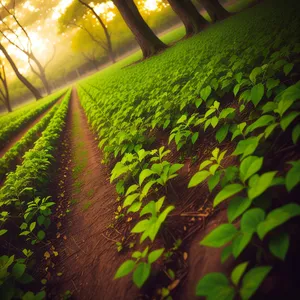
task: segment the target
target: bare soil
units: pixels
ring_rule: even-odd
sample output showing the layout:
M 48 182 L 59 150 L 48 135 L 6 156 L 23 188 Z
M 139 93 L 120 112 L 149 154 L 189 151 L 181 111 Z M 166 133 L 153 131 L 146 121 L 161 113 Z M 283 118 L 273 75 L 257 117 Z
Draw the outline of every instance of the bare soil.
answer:
M 113 277 L 117 269 L 126 258 L 122 255 L 118 255 L 116 250 L 115 241 L 109 237 L 111 231 L 109 227 L 112 222 L 116 204 L 115 188 L 109 182 L 109 172 L 101 164 L 101 154 L 98 149 L 95 137 L 89 129 L 86 117 L 80 105 L 76 91 L 74 88 L 70 105 L 70 114 L 66 127 L 66 134 L 68 138 L 64 141 L 68 149 L 65 153 L 59 171 L 60 182 L 65 182 L 60 186 L 62 191 L 61 204 L 56 214 L 57 219 L 63 219 L 56 224 L 57 233 L 51 242 L 58 254 L 52 274 L 48 274 L 50 291 L 49 298 L 61 298 L 67 291 L 71 291 L 73 299 L 135 299 L 138 295 L 138 290 L 133 286 L 130 278 L 114 281 Z M 66 206 L 71 208 L 66 218 L 62 218 L 65 214 Z

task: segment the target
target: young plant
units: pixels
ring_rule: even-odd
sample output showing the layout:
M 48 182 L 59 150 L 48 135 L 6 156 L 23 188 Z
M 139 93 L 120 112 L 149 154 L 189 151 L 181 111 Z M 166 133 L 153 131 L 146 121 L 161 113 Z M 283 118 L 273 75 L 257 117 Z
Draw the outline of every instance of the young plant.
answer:
M 149 253 L 149 246 L 143 252 L 135 251 L 132 255 L 133 259 L 125 261 L 119 268 L 116 273 L 114 279 L 117 279 L 125 276 L 133 272 L 133 281 L 138 288 L 141 288 L 149 277 L 151 272 L 151 265 L 160 258 L 164 251 L 164 248 L 155 250 Z

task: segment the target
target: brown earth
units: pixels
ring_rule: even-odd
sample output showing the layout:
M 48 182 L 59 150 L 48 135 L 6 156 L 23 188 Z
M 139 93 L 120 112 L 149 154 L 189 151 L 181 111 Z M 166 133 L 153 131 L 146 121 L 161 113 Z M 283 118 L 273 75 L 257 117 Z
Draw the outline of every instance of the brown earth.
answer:
M 66 181 L 61 187 L 63 194 L 57 215 L 59 217 L 64 214 L 66 200 L 71 211 L 62 223 L 58 222 L 56 237 L 51 241 L 59 255 L 57 261 L 55 270 L 56 274 L 51 274 L 49 299 L 59 298 L 67 291 L 71 291 L 74 299 L 135 299 L 139 292 L 133 285 L 129 277 L 116 281 L 112 279 L 117 269 L 126 259 L 123 255 L 117 255 L 115 240 L 109 237 L 108 228 L 112 222 L 115 209 L 117 196 L 114 188 L 109 182 L 109 171 L 101 165 L 101 155 L 98 149 L 95 137 L 89 129 L 86 117 L 80 105 L 75 88 L 72 93 L 69 116 L 66 127 L 66 147 L 70 149 L 65 151 L 71 156 L 63 161 L 58 176 Z

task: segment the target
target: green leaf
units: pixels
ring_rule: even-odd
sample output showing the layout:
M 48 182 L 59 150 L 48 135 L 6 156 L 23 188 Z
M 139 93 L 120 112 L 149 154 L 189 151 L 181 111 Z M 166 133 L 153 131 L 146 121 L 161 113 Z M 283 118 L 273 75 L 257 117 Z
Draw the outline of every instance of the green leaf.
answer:
M 268 91 L 273 89 L 275 87 L 279 85 L 280 84 L 280 80 L 278 79 L 269 78 L 266 83 L 266 86 Z
M 285 183 L 286 187 L 289 192 L 300 182 L 300 160 L 296 161 L 291 163 L 292 167 L 288 172 L 285 179 Z
M 142 205 L 142 202 L 137 202 L 133 203 L 127 211 L 127 213 L 131 212 L 135 213 L 135 212 L 139 211 Z
M 159 225 L 163 223 L 168 215 L 169 215 L 170 212 L 176 208 L 173 206 L 169 206 L 159 215 L 157 223 L 158 221 Z
M 281 119 L 280 124 L 281 128 L 282 128 L 284 132 L 288 127 L 295 119 L 296 118 L 300 115 L 300 112 L 293 111 L 286 116 Z
M 241 220 L 241 229 L 244 233 L 248 233 L 252 234 L 257 231 L 256 230 L 259 224 L 264 221 L 265 217 L 265 211 L 260 208 L 253 208 L 244 213 Z
M 210 176 L 211 176 L 210 172 L 206 170 L 202 170 L 204 171 L 197 172 L 191 179 L 189 183 L 188 188 L 194 187 L 198 185 L 204 181 Z
M 0 236 L 4 235 L 8 230 L 4 229 L 0 230 Z
M 205 101 L 207 100 L 211 93 L 211 89 L 212 90 L 210 86 L 208 86 L 206 87 L 202 89 L 201 88 L 200 94 L 201 98 Z
M 293 128 L 292 135 L 292 139 L 294 144 L 297 144 L 298 141 L 300 136 L 300 124 L 298 124 Z
M 213 116 L 215 117 L 212 117 L 211 122 L 212 127 L 215 128 L 217 125 L 219 121 L 218 117 L 217 116 Z
M 254 122 L 254 123 L 247 127 L 247 129 L 245 133 L 246 135 L 251 132 L 258 128 L 265 127 L 271 123 L 273 123 L 275 121 L 275 117 L 270 115 L 264 115 Z
M 237 258 L 242 252 L 250 242 L 252 238 L 253 233 L 243 232 L 239 232 L 237 236 L 234 239 L 232 243 L 232 253 L 235 258 Z
M 252 102 L 256 107 L 261 100 L 264 94 L 264 87 L 262 83 L 260 83 L 252 87 L 251 92 L 251 93 L 250 97 Z
M 271 271 L 272 267 L 268 266 L 263 266 L 265 267 L 257 267 L 252 269 L 246 273 L 244 277 L 242 282 L 242 286 L 240 290 L 240 293 L 242 300 L 246 300 L 250 299 L 259 287 L 270 271 Z
M 256 175 L 258 176 L 256 180 L 255 181 L 251 181 L 250 179 L 249 183 L 248 196 L 250 200 L 252 200 L 260 195 L 264 192 L 271 186 L 273 179 L 277 172 L 275 171 L 271 172 L 267 172 L 260 176 Z
M 25 264 L 17 263 L 13 266 L 12 270 L 12 274 L 15 278 L 19 278 L 24 274 L 26 267 L 26 265 Z
M 229 258 L 232 253 L 232 244 L 229 245 L 223 248 L 225 249 L 222 250 L 221 257 L 221 262 L 222 264 Z
M 132 185 L 128 188 L 126 193 L 125 196 L 127 196 L 132 193 L 136 191 L 139 187 L 139 185 L 135 184 L 133 185 Z
M 127 260 L 120 266 L 115 275 L 114 278 L 115 279 L 123 277 L 127 275 L 133 270 L 135 266 L 135 262 L 132 260 Z
M 220 181 L 221 174 L 220 172 L 216 172 L 213 176 L 210 177 L 208 181 L 209 190 L 211 193 L 216 186 L 217 186 Z
M 234 225 L 230 224 L 222 224 L 210 232 L 200 243 L 200 245 L 202 245 L 210 247 L 218 248 L 223 246 L 232 240 L 237 233 L 238 231 Z
M 290 241 L 289 236 L 286 232 L 282 232 L 282 233 L 274 235 L 271 239 L 269 243 L 269 248 L 271 253 L 276 257 L 284 261 L 288 250 Z
M 242 157 L 242 159 L 249 155 L 251 155 L 255 151 L 258 146 L 260 138 L 259 136 L 257 137 L 251 137 L 245 140 L 240 140 L 234 152 L 233 151 L 233 155 L 239 155 L 243 154 Z
M 198 109 L 199 107 L 202 103 L 203 102 L 202 99 L 198 98 L 197 100 L 196 98 L 195 104 Z
M 45 232 L 41 230 L 39 232 L 38 230 L 37 236 L 39 240 L 43 240 L 45 237 Z
M 171 121 L 172 120 L 169 119 L 165 120 L 165 121 L 163 125 L 163 129 L 166 129 L 170 123 Z
M 187 116 L 185 115 L 183 115 L 178 119 L 177 124 L 180 124 L 187 120 Z
M 223 142 L 226 137 L 228 133 L 229 128 L 229 124 L 226 124 L 222 126 L 216 133 L 216 138 L 219 143 Z
M 214 200 L 214 204 L 213 202 L 214 207 L 230 197 L 238 193 L 244 189 L 244 186 L 240 184 L 230 184 L 226 186 L 217 194 L 217 195 Z
M 37 221 L 40 226 L 44 224 L 45 218 L 44 216 L 40 215 L 37 219 Z
M 263 162 L 263 157 L 251 156 L 249 156 L 243 160 L 240 166 L 240 177 L 243 182 L 244 182 L 249 178 L 260 170 L 262 166 Z
M 131 231 L 133 233 L 139 233 L 143 232 L 148 229 L 149 225 L 149 220 L 143 220 L 139 222 L 138 222 Z
M 265 237 L 265 235 L 273 229 L 281 225 L 291 219 L 297 216 L 300 216 L 300 207 L 299 205 L 294 203 L 290 203 L 283 206 L 279 208 L 272 210 L 267 216 L 264 222 L 260 223 L 257 229 L 257 232 L 261 240 Z
M 138 288 L 141 288 L 145 282 L 148 278 L 150 274 L 151 268 L 150 264 L 144 263 L 146 262 L 141 262 L 143 263 L 139 263 L 136 269 L 133 274 L 133 281 Z
M 241 85 L 242 84 L 236 84 L 233 91 L 235 97 L 237 95 L 240 89 Z
M 36 222 L 32 222 L 30 225 L 30 229 L 31 233 L 35 228 L 36 226 Z
M 123 208 L 124 208 L 131 205 L 140 195 L 139 193 L 135 193 L 133 194 L 132 194 L 126 197 L 123 204 Z
M 170 167 L 169 171 L 169 175 L 171 175 L 178 172 L 179 170 L 183 168 L 184 165 L 182 164 L 174 164 Z
M 233 300 L 235 293 L 234 289 L 229 285 L 229 282 L 227 278 L 224 274 L 220 273 L 210 273 L 206 275 L 198 282 L 196 289 L 196 295 L 199 296 L 205 296 L 209 299 L 229 300 Z
M 286 77 L 289 73 L 290 73 L 294 66 L 294 64 L 292 63 L 287 63 L 289 64 L 285 64 L 283 68 L 283 70 Z
M 143 188 L 141 195 L 141 200 L 148 195 L 150 189 L 156 182 L 157 181 L 153 180 L 148 182 L 147 183 Z
M 197 140 L 199 136 L 199 132 L 197 132 L 193 134 L 191 139 L 192 141 L 193 146 Z
M 264 114 L 271 112 L 275 112 L 273 111 L 277 108 L 278 104 L 273 101 L 270 101 L 266 103 L 262 108 L 263 115 Z
M 161 256 L 165 249 L 163 247 L 162 249 L 158 249 L 153 251 L 149 253 L 148 258 L 148 263 L 151 264 L 154 262 Z
M 251 200 L 247 198 L 240 197 L 236 197 L 230 201 L 229 204 L 227 211 L 227 214 L 229 222 L 231 223 L 249 208 L 251 204 Z
M 153 174 L 155 173 L 151 170 L 149 169 L 145 169 L 140 173 L 139 178 L 139 185 L 141 186 L 144 180 Z
M 262 73 L 262 68 L 260 67 L 255 67 L 250 74 L 249 77 L 253 84 L 254 83 L 255 85 L 256 81 L 256 77 Z
M 235 267 L 231 274 L 231 280 L 236 286 L 238 285 L 241 278 L 246 270 L 247 267 L 249 263 L 248 262 L 244 262 Z
M 265 138 L 267 139 L 272 133 L 279 124 L 277 123 L 273 124 L 272 124 L 268 126 L 265 130 L 264 135 L 265 133 Z
M 205 160 L 207 161 L 202 162 L 199 168 L 200 171 L 209 165 L 213 163 L 213 162 L 209 160 Z

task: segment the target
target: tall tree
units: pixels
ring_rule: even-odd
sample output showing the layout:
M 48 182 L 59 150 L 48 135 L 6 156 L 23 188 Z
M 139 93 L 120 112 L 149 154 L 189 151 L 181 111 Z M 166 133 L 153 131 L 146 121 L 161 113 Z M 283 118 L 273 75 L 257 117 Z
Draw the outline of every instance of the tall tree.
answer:
M 198 1 L 205 9 L 209 15 L 213 23 L 224 19 L 231 15 L 230 14 L 227 10 L 224 9 L 224 8 L 219 2 L 218 0 L 198 0 Z
M 55 55 L 55 46 L 54 49 L 53 54 L 49 61 L 43 66 L 32 50 L 32 41 L 28 33 L 25 28 L 20 22 L 16 16 L 15 7 L 10 9 L 0 0 L 1 7 L 11 19 L 14 23 L 11 25 L 9 22 L 2 19 L 1 22 L 0 32 L 3 38 L 9 43 L 25 54 L 27 56 L 29 65 L 33 73 L 40 79 L 46 90 L 47 94 L 51 94 L 51 90 L 50 86 L 46 77 L 46 69 L 49 64 L 53 59 Z M 26 41 L 26 46 L 22 41 L 21 36 L 17 35 L 17 30 L 12 28 L 12 26 L 16 27 L 21 30 L 23 39 L 27 40 Z M 14 41 L 11 36 L 11 35 L 14 36 Z
M 2 51 L 2 52 L 11 66 L 13 70 L 18 78 L 32 93 L 36 99 L 37 100 L 41 98 L 42 98 L 41 94 L 19 71 L 16 65 L 11 57 L 6 50 L 4 46 L 0 43 L 0 51 Z
M 89 4 L 82 0 L 78 0 L 81 4 L 85 6 L 88 10 L 90 10 L 97 20 L 102 28 L 105 35 L 106 43 L 101 43 L 102 48 L 106 51 L 112 63 L 115 63 L 115 56 L 112 45 L 111 38 L 110 34 L 105 24 L 101 18 L 96 12 L 93 7 Z M 91 35 L 89 32 L 87 33 L 90 35 Z
M 11 108 L 9 92 L 8 87 L 7 80 L 6 76 L 5 67 L 2 60 L 0 58 L 0 100 L 5 106 L 7 108 L 8 112 L 12 112 L 12 108 Z
M 113 0 L 113 2 L 118 9 L 121 15 L 129 28 L 132 32 L 142 51 L 144 59 L 164 50 L 167 47 L 154 33 L 142 17 L 138 9 L 133 0 Z
M 186 31 L 186 36 L 190 36 L 199 32 L 205 27 L 208 23 L 199 13 L 196 8 L 191 1 L 192 0 L 168 0 L 169 3 L 173 10 L 179 17 L 183 23 L 185 27 Z

